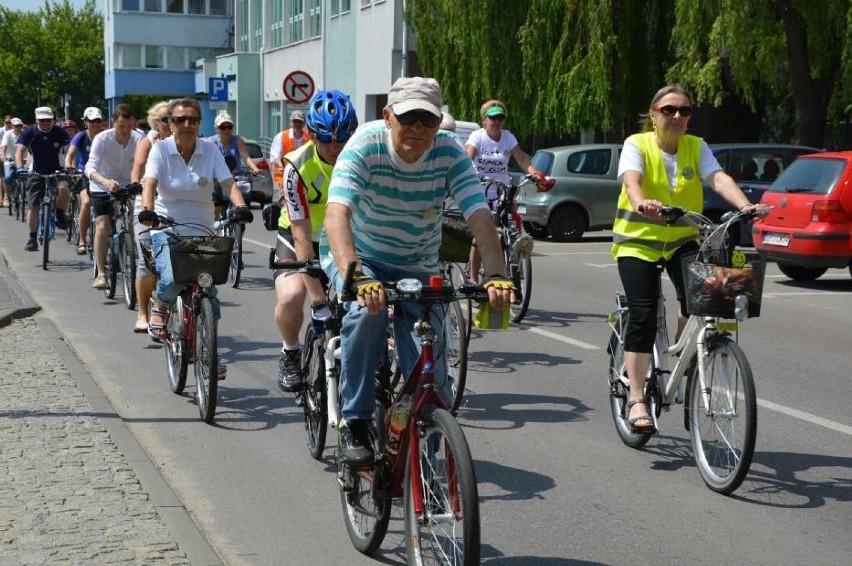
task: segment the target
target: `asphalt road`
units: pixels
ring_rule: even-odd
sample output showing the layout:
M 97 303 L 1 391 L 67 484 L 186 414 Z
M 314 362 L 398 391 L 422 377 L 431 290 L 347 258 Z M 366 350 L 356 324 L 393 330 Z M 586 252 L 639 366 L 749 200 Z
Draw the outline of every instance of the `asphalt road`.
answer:
M 759 404 L 757 448 L 751 473 L 733 497 L 719 496 L 705 487 L 695 467 L 678 409 L 663 415 L 661 432 L 640 452 L 623 446 L 614 432 L 605 391 L 607 318 L 619 285 L 606 234 L 598 232 L 578 244 L 537 243 L 533 263 L 534 289 L 529 319 L 509 331 L 477 334 L 471 342 L 468 402 L 459 415 L 475 458 L 481 498 L 483 563 L 496 565 L 655 564 L 843 564 L 852 556 L 852 417 L 849 381 L 852 281 L 847 270 L 834 270 L 812 285 L 793 284 L 770 265 L 761 317 L 743 323 L 740 338 L 755 372 Z M 214 427 L 201 422 L 190 393 L 178 397 L 168 389 L 163 348 L 132 332 L 134 314 L 91 288 L 91 266 L 63 241 L 54 242 L 50 270 L 41 271 L 40 254 L 26 253 L 23 225 L 0 213 L 0 247 L 17 276 L 61 332 L 221 557 L 227 564 L 403 564 L 401 508 L 397 506 L 387 539 L 374 559 L 361 556 L 349 544 L 341 513 L 330 447 L 323 463 L 312 460 L 306 452 L 301 411 L 274 386 L 280 342 L 272 321 L 274 297 L 265 264 L 271 236 L 257 220 L 247 232 L 245 285 L 240 289 L 221 288 L 220 354 L 229 362 L 229 376 L 220 389 L 220 406 Z

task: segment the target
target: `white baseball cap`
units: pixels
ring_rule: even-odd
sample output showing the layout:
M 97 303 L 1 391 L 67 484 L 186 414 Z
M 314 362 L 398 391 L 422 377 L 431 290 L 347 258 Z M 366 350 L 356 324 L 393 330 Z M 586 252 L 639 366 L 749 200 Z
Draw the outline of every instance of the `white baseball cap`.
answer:
M 45 107 L 37 107 L 35 110 L 35 118 L 38 120 L 54 119 L 54 115 L 52 109 L 49 107 L 43 106 Z
M 100 110 L 96 107 L 87 107 L 84 111 L 83 116 L 83 120 L 89 120 L 89 121 L 97 119 L 103 120 L 103 116 Z

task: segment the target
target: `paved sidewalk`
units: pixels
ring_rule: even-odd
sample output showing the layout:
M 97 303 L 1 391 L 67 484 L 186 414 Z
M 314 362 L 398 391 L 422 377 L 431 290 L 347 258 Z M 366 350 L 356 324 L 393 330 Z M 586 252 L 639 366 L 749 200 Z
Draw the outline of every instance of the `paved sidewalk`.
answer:
M 0 255 L 0 564 L 29 565 L 44 564 L 151 565 L 222 564 L 179 501 L 49 319 L 32 315 L 39 310 L 9 271 L 4 257 Z

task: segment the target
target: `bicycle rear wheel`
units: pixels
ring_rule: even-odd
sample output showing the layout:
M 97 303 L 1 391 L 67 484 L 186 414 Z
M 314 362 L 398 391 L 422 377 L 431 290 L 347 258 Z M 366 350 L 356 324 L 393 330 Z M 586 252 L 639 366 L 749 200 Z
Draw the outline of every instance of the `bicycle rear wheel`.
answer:
M 186 381 L 188 364 L 187 345 L 184 335 L 183 324 L 183 297 L 179 296 L 176 303 L 173 307 L 167 326 L 167 337 L 165 341 L 165 349 L 170 387 L 175 394 L 181 394 L 184 390 Z M 151 313 L 149 307 L 148 317 L 150 321 Z
M 304 383 L 302 391 L 307 443 L 310 455 L 317 460 L 321 460 L 325 445 L 328 422 L 327 416 L 326 393 L 325 366 L 322 348 L 322 338 L 316 336 L 313 325 L 309 324 L 306 329 L 303 341 L 302 356 L 302 367 L 304 379 Z
M 626 410 L 625 406 L 629 397 L 629 388 L 625 366 L 623 341 L 616 332 L 612 332 L 607 349 L 610 359 L 608 374 L 608 382 L 610 405 L 613 421 L 618 435 L 624 444 L 632 448 L 638 449 L 644 446 L 651 437 L 652 433 L 634 433 L 626 420 Z M 627 322 L 627 314 L 622 317 L 621 328 L 626 328 Z
M 107 285 L 104 289 L 104 293 L 105 297 L 112 300 L 115 296 L 117 283 L 118 272 L 120 268 L 119 259 L 117 252 L 117 245 L 116 235 L 109 235 L 107 242 L 107 253 L 105 263 L 105 276 Z
M 237 224 L 229 227 L 231 233 L 229 237 L 233 237 L 235 241 L 231 255 L 228 277 L 228 284 L 233 288 L 238 288 L 240 281 L 243 266 L 242 259 L 242 243 L 245 226 L 241 224 Z
M 201 298 L 195 312 L 196 322 L 194 371 L 196 380 L 196 398 L 201 419 L 208 424 L 213 422 L 217 404 L 218 368 L 217 336 L 216 325 L 213 315 L 212 303 L 207 296 Z
M 133 240 L 133 235 L 129 232 L 123 232 L 119 241 L 120 270 L 122 275 L 122 284 L 123 288 L 125 305 L 130 311 L 135 309 L 137 299 L 135 286 L 136 272 L 136 249 Z
M 520 293 L 520 297 L 516 297 L 516 303 L 511 303 L 511 320 L 518 324 L 525 316 L 528 310 L 530 301 L 532 284 L 532 275 L 531 256 L 528 254 L 522 254 L 518 259 L 517 263 L 511 273 L 511 278 L 517 289 L 516 293 Z
M 450 410 L 453 415 L 457 412 L 461 404 L 465 390 L 467 367 L 467 355 L 466 324 L 461 305 L 457 301 L 449 304 L 444 323 L 445 337 L 445 352 L 447 363 L 447 377 L 452 380 L 451 384 L 452 398 Z
M 440 564 L 453 565 L 479 565 L 480 551 L 480 527 L 477 486 L 472 457 L 461 427 L 447 411 L 433 407 L 423 414 L 425 436 L 419 439 L 418 453 L 420 472 L 418 477 L 412 477 L 412 461 L 408 461 L 405 476 L 405 540 L 409 564 L 424 565 Z M 414 508 L 415 489 L 423 503 L 423 513 L 419 516 Z
M 47 270 L 49 261 L 49 249 L 51 237 L 51 222 L 53 211 L 52 207 L 44 204 L 41 208 L 41 217 L 42 221 L 40 224 L 42 228 L 41 238 L 42 242 L 42 252 L 43 256 L 42 261 L 42 266 L 43 270 Z
M 757 423 L 756 394 L 752 371 L 744 352 L 739 345 L 726 336 L 715 336 L 708 342 L 708 356 L 704 364 L 705 369 L 704 382 L 706 389 L 701 388 L 697 369 L 693 372 L 687 409 L 690 421 L 690 433 L 697 467 L 705 483 L 711 490 L 724 494 L 729 494 L 738 488 L 749 471 L 754 451 Z
M 340 496 L 347 532 L 354 547 L 363 554 L 370 555 L 381 545 L 387 531 L 391 508 L 391 499 L 388 482 L 389 474 L 383 464 L 361 468 L 352 468 L 338 459 L 340 491 Z

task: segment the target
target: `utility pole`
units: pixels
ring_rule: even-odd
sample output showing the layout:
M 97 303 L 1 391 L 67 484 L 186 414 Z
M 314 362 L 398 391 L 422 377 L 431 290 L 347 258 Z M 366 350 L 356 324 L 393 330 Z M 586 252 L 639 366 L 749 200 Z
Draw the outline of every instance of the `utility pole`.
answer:
M 67 93 L 63 95 L 64 117 L 65 121 L 66 120 L 70 119 L 71 114 L 70 107 L 71 96 Z

